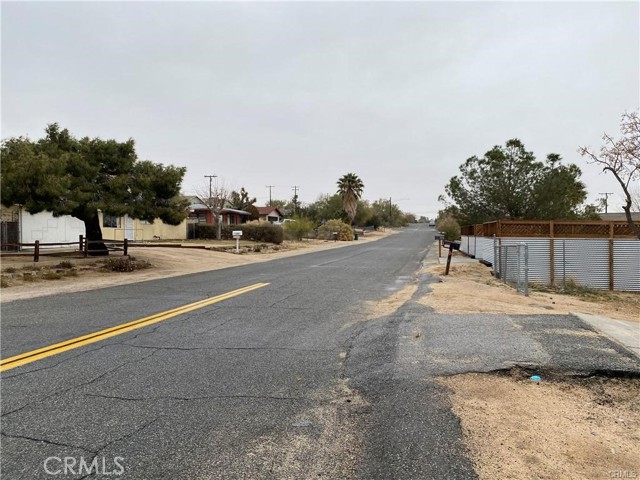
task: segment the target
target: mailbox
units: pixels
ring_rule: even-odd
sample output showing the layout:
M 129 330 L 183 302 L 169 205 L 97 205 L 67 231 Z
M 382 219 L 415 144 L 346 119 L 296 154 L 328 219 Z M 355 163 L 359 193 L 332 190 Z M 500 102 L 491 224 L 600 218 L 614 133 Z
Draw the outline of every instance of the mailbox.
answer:
M 243 234 L 242 230 L 235 230 L 231 232 L 233 233 L 232 234 L 233 238 L 237 239 L 241 238 Z
M 441 240 L 445 237 L 441 234 L 439 233 L 435 235 L 435 240 Z
M 456 242 L 450 242 L 450 245 L 452 249 L 456 250 L 460 250 L 460 248 L 461 244 Z

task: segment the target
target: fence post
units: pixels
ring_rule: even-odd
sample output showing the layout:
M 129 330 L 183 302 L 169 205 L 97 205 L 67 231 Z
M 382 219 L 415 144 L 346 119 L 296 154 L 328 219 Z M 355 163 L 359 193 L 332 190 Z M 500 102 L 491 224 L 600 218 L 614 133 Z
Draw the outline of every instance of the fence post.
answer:
M 554 222 L 550 220 L 549 225 L 549 233 L 550 237 L 549 242 L 550 242 L 549 247 L 550 269 L 550 285 L 553 286 L 555 285 L 555 249 L 554 238 L 555 234 L 554 229 Z
M 88 238 L 86 238 L 84 239 L 83 252 L 83 256 L 86 258 L 88 255 L 88 244 L 89 242 Z
M 40 247 L 40 243 L 39 240 L 35 240 L 34 255 L 34 262 L 39 262 Z
M 529 281 L 529 263 L 528 246 L 526 243 L 524 246 L 524 257 L 525 265 L 524 274 L 525 276 L 524 283 L 525 281 L 524 290 L 525 288 L 524 295 L 528 297 L 529 289 L 528 285 Z
M 81 233 L 81 235 L 79 235 L 79 252 L 82 252 L 83 250 L 83 243 L 84 237 Z
M 505 247 L 504 252 L 504 267 L 503 281 L 506 285 L 507 282 L 508 270 L 508 248 Z
M 614 241 L 612 237 L 609 240 L 609 290 L 612 291 L 614 290 Z
M 123 249 L 124 255 L 127 256 L 128 254 L 128 240 L 126 237 L 124 240 Z
M 562 243 L 563 250 L 562 252 L 563 278 L 563 282 L 562 287 L 564 292 L 566 289 L 566 240 L 563 240 Z

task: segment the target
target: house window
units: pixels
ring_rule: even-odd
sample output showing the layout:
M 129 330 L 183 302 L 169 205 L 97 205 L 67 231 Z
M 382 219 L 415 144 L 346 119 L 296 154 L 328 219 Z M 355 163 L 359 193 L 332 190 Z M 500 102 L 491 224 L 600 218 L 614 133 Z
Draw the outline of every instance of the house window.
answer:
M 104 227 L 113 228 L 120 228 L 120 217 L 106 214 L 104 214 L 103 219 L 103 225 Z
M 267 216 L 267 221 L 271 222 L 275 222 L 279 221 L 279 217 L 275 216 Z
M 207 218 L 205 213 L 197 213 L 193 212 L 189 214 L 189 219 L 194 223 L 207 223 Z

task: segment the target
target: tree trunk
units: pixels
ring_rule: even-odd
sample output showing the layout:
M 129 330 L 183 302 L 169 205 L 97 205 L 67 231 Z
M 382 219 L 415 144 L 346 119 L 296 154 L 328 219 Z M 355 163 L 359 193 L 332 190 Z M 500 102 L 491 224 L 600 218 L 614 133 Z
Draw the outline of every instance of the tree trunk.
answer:
M 631 200 L 629 195 L 627 195 L 627 202 L 625 206 L 623 206 L 623 210 L 624 210 L 627 222 L 631 230 L 638 238 L 640 241 L 640 225 L 636 225 L 632 218 L 631 207 Z
M 88 254 L 92 256 L 104 256 L 109 254 L 107 247 L 102 241 L 103 239 L 98 214 L 96 213 L 88 218 L 83 219 L 85 225 L 86 239 L 88 243 Z
M 217 230 L 216 234 L 217 240 L 221 240 L 222 220 L 222 215 L 218 213 L 217 215 L 216 213 L 216 218 Z

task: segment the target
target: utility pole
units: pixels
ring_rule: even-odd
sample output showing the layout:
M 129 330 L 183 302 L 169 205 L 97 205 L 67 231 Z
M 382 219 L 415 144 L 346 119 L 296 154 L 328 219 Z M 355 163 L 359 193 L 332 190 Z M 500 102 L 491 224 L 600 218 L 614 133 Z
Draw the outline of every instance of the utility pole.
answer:
M 272 188 L 276 187 L 273 185 L 268 185 L 265 187 L 269 189 L 269 205 L 271 208 L 272 204 Z
M 209 205 L 206 206 L 211 207 L 212 189 L 212 182 L 213 178 L 217 178 L 217 175 L 204 175 L 204 177 L 209 179 Z
M 300 186 L 294 186 L 293 185 L 292 190 L 294 190 L 294 195 L 293 199 L 294 207 L 294 216 L 297 212 L 297 203 L 298 197 L 297 193 Z
M 221 237 L 221 222 L 219 217 L 218 206 L 216 202 L 216 204 L 212 203 L 212 184 L 213 178 L 217 178 L 217 175 L 204 175 L 204 177 L 209 179 L 209 195 L 207 207 L 211 214 L 215 215 L 215 221 L 217 228 L 217 235 L 216 237 L 219 241 Z
M 600 195 L 604 195 L 604 202 L 605 210 L 605 214 L 608 213 L 608 196 L 614 194 L 611 192 L 599 192 Z

